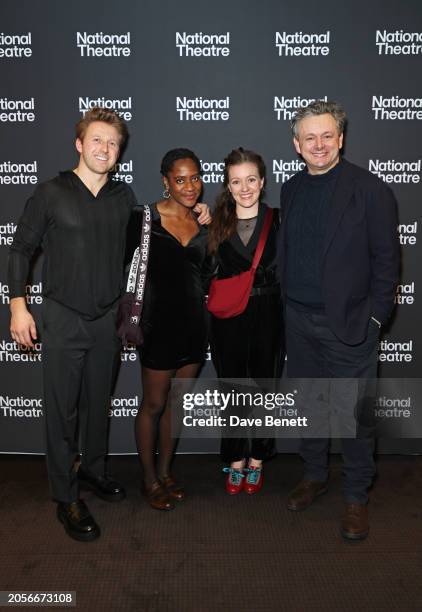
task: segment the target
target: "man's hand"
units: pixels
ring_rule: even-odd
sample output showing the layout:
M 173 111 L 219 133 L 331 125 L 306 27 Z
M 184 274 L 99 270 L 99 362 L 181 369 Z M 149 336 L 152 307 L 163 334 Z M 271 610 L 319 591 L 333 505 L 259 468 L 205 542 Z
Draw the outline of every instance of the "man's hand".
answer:
M 198 213 L 198 222 L 202 225 L 208 225 L 211 223 L 212 219 L 208 205 L 205 203 L 197 203 L 193 210 L 197 213 Z
M 12 338 L 19 344 L 33 348 L 34 344 L 33 341 L 37 339 L 37 334 L 35 322 L 27 308 L 25 298 L 20 297 L 16 298 L 12 298 L 10 302 L 11 316 L 11 321 L 10 330 Z

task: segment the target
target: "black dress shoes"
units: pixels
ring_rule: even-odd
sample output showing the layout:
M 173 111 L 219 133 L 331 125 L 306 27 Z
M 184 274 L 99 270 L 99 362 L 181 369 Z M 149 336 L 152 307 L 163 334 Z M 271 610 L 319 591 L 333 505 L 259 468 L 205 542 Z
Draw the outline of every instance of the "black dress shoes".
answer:
M 123 500 L 126 496 L 124 488 L 117 482 L 106 477 L 95 476 L 87 472 L 80 467 L 79 468 L 77 473 L 78 479 L 81 489 L 90 490 L 96 495 L 102 499 L 109 502 L 115 502 Z
M 86 542 L 96 540 L 100 535 L 100 529 L 83 500 L 79 500 L 69 503 L 59 502 L 57 508 L 57 517 L 63 525 L 66 532 L 73 539 Z

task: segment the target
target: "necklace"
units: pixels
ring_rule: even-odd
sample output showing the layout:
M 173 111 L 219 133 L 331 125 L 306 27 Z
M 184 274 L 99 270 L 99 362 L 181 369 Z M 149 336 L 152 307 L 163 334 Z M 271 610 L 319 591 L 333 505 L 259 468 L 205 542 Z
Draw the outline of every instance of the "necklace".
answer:
M 246 218 L 238 219 L 238 224 L 245 229 L 249 229 L 252 223 L 252 222 L 256 220 L 258 215 L 254 215 L 256 216 L 250 218 Z

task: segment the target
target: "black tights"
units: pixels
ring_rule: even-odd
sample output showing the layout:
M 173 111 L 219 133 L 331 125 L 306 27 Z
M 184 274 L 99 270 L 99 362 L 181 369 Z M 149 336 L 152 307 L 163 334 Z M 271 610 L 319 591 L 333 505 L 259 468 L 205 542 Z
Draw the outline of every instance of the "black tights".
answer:
M 155 370 L 142 366 L 143 400 L 135 421 L 135 433 L 138 452 L 143 469 L 144 483 L 148 487 L 159 478 L 169 474 L 171 462 L 176 442 L 176 436 L 172 434 L 172 423 L 170 402 L 168 396 L 172 378 L 195 378 L 199 369 L 199 364 L 189 364 L 177 370 Z M 159 441 L 158 447 L 159 451 L 158 466 L 156 467 L 155 457 L 157 434 Z M 173 403 L 176 398 L 172 397 Z

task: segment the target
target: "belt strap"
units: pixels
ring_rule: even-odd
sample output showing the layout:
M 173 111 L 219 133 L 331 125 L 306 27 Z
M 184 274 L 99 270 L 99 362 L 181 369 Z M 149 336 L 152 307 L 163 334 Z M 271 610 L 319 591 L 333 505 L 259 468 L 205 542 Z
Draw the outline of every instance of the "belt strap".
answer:
M 280 285 L 272 285 L 274 286 L 253 287 L 251 291 L 251 296 L 270 295 L 280 294 Z
M 139 324 L 143 305 L 143 300 L 145 289 L 146 277 L 148 264 L 151 235 L 151 211 L 150 206 L 145 205 L 143 211 L 143 217 L 141 227 L 141 237 L 139 246 L 135 250 L 132 259 L 127 283 L 126 292 L 135 294 L 136 313 L 130 318 L 135 325 Z

